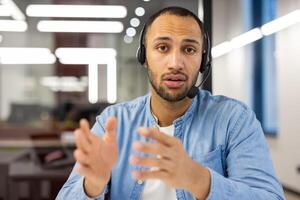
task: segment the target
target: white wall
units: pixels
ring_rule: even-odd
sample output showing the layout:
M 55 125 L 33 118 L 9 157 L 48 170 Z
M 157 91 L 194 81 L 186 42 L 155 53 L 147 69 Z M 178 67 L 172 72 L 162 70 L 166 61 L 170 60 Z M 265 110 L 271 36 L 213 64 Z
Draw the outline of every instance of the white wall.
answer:
M 298 24 L 280 32 L 276 36 L 276 60 L 278 68 L 278 78 L 279 122 L 279 137 L 276 139 L 269 139 L 270 148 L 273 160 L 278 176 L 285 186 L 300 192 L 300 173 L 297 174 L 296 167 L 300 165 L 300 77 L 300 52 L 300 22 Z M 296 9 L 300 9 L 300 0 L 278 0 L 278 15 L 281 16 L 290 12 Z
M 276 62 L 278 70 L 278 97 L 279 123 L 278 138 L 268 138 L 268 142 L 276 173 L 281 181 L 285 186 L 300 192 L 300 174 L 296 172 L 296 167 L 300 165 L 300 71 L 300 23 L 276 34 Z M 251 105 L 251 100 L 249 97 L 251 78 L 249 67 L 251 60 L 249 60 L 249 46 L 237 50 L 213 60 L 213 94 L 220 94 L 235 98 Z M 245 31 L 241 20 L 243 16 L 242 9 L 241 0 L 233 0 L 229 1 L 223 0 L 214 0 L 213 5 L 213 44 L 216 45 L 233 37 Z M 278 0 L 278 16 L 284 15 L 296 9 L 300 9 L 300 0 Z
M 245 57 L 246 57 L 248 49 L 246 48 L 240 48 L 230 53 L 218 58 L 213 60 L 213 68 L 212 72 L 213 80 L 213 93 L 217 95 L 225 95 L 233 98 L 238 99 L 250 105 L 250 100 L 247 87 L 250 76 L 249 75 Z M 244 32 L 244 25 L 242 19 L 242 4 L 240 0 L 233 0 L 229 1 L 223 0 L 214 0 L 213 3 L 213 46 L 217 45 L 238 35 Z

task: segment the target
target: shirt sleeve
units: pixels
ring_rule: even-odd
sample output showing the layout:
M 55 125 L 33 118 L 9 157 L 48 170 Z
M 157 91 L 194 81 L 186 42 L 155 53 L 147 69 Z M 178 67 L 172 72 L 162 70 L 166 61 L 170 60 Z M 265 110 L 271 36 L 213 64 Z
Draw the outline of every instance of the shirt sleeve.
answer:
M 109 192 L 108 187 L 107 185 L 103 190 L 100 195 L 99 195 L 95 198 L 91 198 L 85 193 L 83 184 L 84 182 L 84 177 L 83 177 L 75 171 L 76 167 L 78 167 L 79 163 L 76 163 L 68 179 L 60 190 L 56 198 L 58 200 L 66 200 L 70 199 L 75 200 L 104 200 L 105 194 Z M 96 122 L 92 128 L 91 131 L 95 134 L 99 136 L 101 136 L 104 134 L 104 130 L 103 125 L 107 114 L 106 113 L 107 109 L 105 109 L 101 115 L 100 115 L 96 118 Z
M 56 198 L 56 200 L 66 200 L 70 199 L 75 200 L 104 200 L 105 195 L 107 192 L 107 186 L 105 186 L 103 190 L 97 197 L 93 198 L 91 198 L 85 193 L 83 184 L 84 182 L 84 177 L 83 177 L 77 173 L 76 174 L 75 168 L 79 165 L 76 163 L 68 179 L 59 192 Z
M 225 165 L 226 167 L 224 176 L 211 169 L 209 169 L 211 176 L 211 183 L 210 192 L 206 200 L 217 200 L 221 199 L 240 200 L 267 200 L 280 200 L 285 199 L 281 185 L 275 175 L 267 144 L 261 126 L 254 113 L 248 107 L 240 109 L 238 113 L 233 117 L 235 122 L 233 126 L 229 128 L 229 133 L 226 150 Z

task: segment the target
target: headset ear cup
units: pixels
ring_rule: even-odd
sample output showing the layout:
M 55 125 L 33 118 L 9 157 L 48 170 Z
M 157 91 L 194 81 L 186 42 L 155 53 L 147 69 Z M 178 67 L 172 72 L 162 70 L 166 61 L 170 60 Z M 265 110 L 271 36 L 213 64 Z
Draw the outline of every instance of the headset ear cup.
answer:
M 206 52 L 202 54 L 202 58 L 200 68 L 200 73 L 203 73 L 206 69 L 206 63 L 207 65 L 206 56 Z
M 145 58 L 146 60 L 145 56 L 146 58 L 145 53 L 145 49 L 144 45 L 141 45 L 138 49 L 137 54 L 137 58 L 139 62 L 139 63 L 143 65 L 145 62 Z
M 141 63 L 141 62 L 140 59 L 141 61 L 140 56 L 140 48 L 139 46 L 136 53 L 136 57 L 139 63 Z
M 146 28 L 146 24 L 145 24 L 142 29 L 140 35 L 139 41 L 139 45 L 136 56 L 138 61 L 141 65 L 144 65 L 146 58 L 146 51 L 145 47 L 143 43 L 145 30 Z
M 200 72 L 202 73 L 209 69 L 211 64 L 211 51 L 210 40 L 207 33 L 205 33 L 204 36 L 204 46 L 205 44 L 204 48 L 205 48 L 203 55 L 202 53 L 202 59 L 200 68 Z

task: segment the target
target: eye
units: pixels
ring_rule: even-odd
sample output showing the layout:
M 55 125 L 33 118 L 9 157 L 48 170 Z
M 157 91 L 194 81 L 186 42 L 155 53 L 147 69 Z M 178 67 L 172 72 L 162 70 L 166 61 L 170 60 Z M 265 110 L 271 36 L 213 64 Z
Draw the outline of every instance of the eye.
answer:
M 188 47 L 184 49 L 184 52 L 191 55 L 191 54 L 195 54 L 196 51 L 197 50 L 191 47 Z
M 161 52 L 166 52 L 168 49 L 169 48 L 165 45 L 160 45 L 156 48 Z

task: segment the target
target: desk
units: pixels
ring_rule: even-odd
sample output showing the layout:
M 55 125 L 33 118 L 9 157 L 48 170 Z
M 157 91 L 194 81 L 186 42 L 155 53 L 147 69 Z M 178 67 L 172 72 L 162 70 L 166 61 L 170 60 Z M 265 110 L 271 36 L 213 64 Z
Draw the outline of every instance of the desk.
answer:
M 75 146 L 75 142 L 73 141 L 69 141 L 51 140 L 40 140 L 22 139 L 17 140 L 15 139 L 1 139 L 0 142 L 0 148 L 23 148 L 42 147 L 61 147 L 59 146 L 71 147 Z
M 9 196 L 8 191 L 8 182 L 9 176 L 8 178 L 9 165 L 15 160 L 23 156 L 27 153 L 27 150 L 19 149 L 1 149 L 0 147 L 0 186 L 1 184 L 0 191 L 0 199 L 8 200 L 9 199 L 8 196 Z
M 18 200 L 18 187 L 20 182 L 28 182 L 30 189 L 30 195 L 29 200 L 41 200 L 41 193 L 40 195 L 41 190 L 40 186 L 42 181 L 49 181 L 51 184 L 50 195 L 49 199 L 55 199 L 58 191 L 62 185 L 68 177 L 73 167 L 74 166 L 68 166 L 63 168 L 53 169 L 44 169 L 39 166 L 30 160 L 19 160 L 21 161 L 16 161 L 10 164 L 9 171 L 9 195 L 10 193 L 9 200 Z
M 61 138 L 61 140 L 53 139 L 33 139 L 29 137 L 13 138 L 6 134 L 6 136 L 0 139 L 0 199 L 8 200 L 13 199 L 18 199 L 18 186 L 20 182 L 28 182 L 30 187 L 30 199 L 40 199 L 40 185 L 41 181 L 49 181 L 51 185 L 50 192 L 50 199 L 54 199 L 56 196 L 58 191 L 69 175 L 73 166 L 65 167 L 67 168 L 51 169 L 44 169 L 35 163 L 33 153 L 35 148 L 60 147 L 64 147 L 68 149 L 74 148 L 75 144 L 73 138 Z M 29 158 L 23 160 L 24 156 Z

